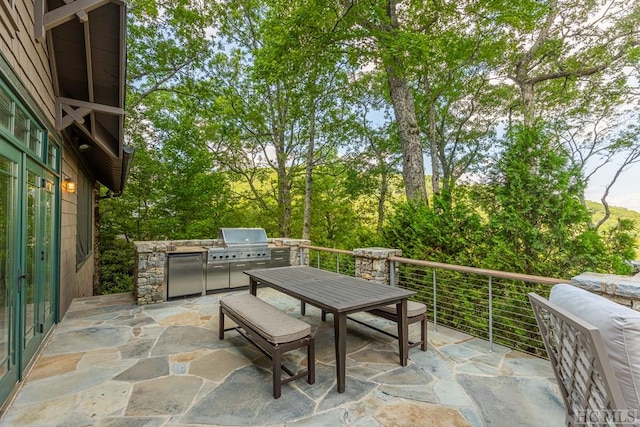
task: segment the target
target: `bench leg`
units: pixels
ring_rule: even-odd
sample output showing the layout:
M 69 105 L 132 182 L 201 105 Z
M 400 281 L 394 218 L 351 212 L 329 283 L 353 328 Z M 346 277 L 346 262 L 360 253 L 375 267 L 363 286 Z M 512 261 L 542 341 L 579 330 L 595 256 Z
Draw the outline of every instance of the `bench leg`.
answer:
M 422 320 L 420 321 L 421 333 L 421 350 L 423 351 L 427 351 L 427 329 L 428 327 L 426 314 L 424 314 Z
M 302 317 L 303 316 L 305 316 L 306 312 L 306 303 L 303 301 L 300 302 L 301 306 L 300 309 Z
M 280 398 L 281 394 L 281 355 L 279 349 L 276 349 L 274 353 L 272 358 L 273 394 L 274 398 L 276 399 Z
M 308 384 L 315 384 L 315 338 L 310 338 L 307 344 L 307 358 L 308 380 Z
M 326 321 L 327 312 L 324 310 L 322 310 L 321 313 L 321 319 L 322 321 Z
M 222 340 L 224 339 L 224 314 L 221 306 L 219 309 L 219 339 Z

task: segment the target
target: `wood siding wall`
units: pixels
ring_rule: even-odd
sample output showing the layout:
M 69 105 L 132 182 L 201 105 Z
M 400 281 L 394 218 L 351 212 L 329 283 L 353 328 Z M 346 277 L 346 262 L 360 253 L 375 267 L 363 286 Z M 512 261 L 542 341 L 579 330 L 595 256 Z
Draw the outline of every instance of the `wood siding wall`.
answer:
M 77 193 L 72 194 L 62 190 L 61 236 L 60 279 L 60 318 L 64 315 L 73 298 L 91 296 L 93 292 L 94 259 L 93 254 L 77 268 L 76 259 L 77 217 Z M 78 183 L 80 172 L 77 161 L 68 153 L 63 158 L 62 171 L 63 177 L 69 177 Z
M 17 32 L 3 24 L 0 30 L 0 40 L 2 52 L 17 77 L 21 82 L 38 107 L 53 124 L 54 118 L 54 91 L 46 43 L 36 43 L 34 39 L 34 1 L 14 0 L 15 6 L 15 13 L 13 19 L 18 27 Z M 0 7 L 0 14 L 6 15 L 5 7 Z M 6 0 L 0 0 L 0 2 L 9 2 Z M 0 21 L 5 22 L 4 18 Z

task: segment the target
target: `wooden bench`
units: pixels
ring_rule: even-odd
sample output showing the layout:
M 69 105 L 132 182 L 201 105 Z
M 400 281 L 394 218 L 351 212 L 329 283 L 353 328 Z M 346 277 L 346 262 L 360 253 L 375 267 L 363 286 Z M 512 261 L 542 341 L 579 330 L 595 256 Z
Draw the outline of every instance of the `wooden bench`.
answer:
M 224 297 L 220 301 L 219 338 L 223 340 L 225 331 L 236 330 L 272 360 L 273 395 L 277 400 L 281 395 L 281 385 L 306 376 L 308 384 L 315 384 L 315 341 L 309 324 L 288 315 L 273 306 L 250 294 L 240 294 Z M 282 364 L 282 354 L 303 347 L 307 348 L 307 369 L 294 373 Z M 233 320 L 238 326 L 231 328 L 225 329 L 224 325 L 225 315 Z M 282 371 L 286 372 L 290 376 L 282 379 Z
M 407 301 L 407 321 L 409 325 L 420 321 L 421 340 L 414 342 L 409 342 L 409 349 L 420 345 L 421 351 L 427 351 L 427 322 L 426 305 L 415 301 Z M 378 316 L 397 323 L 398 322 L 398 318 L 395 304 L 391 304 L 377 309 L 369 310 L 368 313 Z M 380 331 L 384 333 L 387 331 Z
M 421 303 L 409 300 L 407 303 L 407 321 L 409 325 L 420 321 L 421 340 L 414 342 L 409 341 L 409 349 L 420 345 L 421 351 L 427 351 L 427 322 L 426 305 Z M 367 311 L 367 313 L 384 318 L 393 322 L 398 323 L 398 318 L 395 304 L 390 304 L 382 307 Z M 348 319 L 379 332 L 397 339 L 397 336 L 386 331 L 352 317 L 348 317 Z M 301 305 L 301 312 L 304 316 L 307 310 L 304 301 Z M 326 312 L 323 310 L 321 314 L 323 321 L 326 321 Z

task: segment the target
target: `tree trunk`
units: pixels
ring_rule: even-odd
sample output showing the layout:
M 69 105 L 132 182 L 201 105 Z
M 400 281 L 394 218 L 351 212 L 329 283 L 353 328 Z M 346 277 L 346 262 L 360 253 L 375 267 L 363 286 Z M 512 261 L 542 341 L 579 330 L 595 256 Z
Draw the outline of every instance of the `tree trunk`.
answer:
M 402 172 L 407 200 L 412 201 L 419 201 L 428 203 L 425 179 L 423 153 L 418 122 L 415 111 L 415 104 L 412 92 L 406 79 L 402 74 L 403 66 L 402 57 L 390 52 L 390 56 L 386 65 L 387 78 L 396 121 L 398 127 L 403 157 L 403 168 Z M 385 29 L 388 34 L 401 28 L 396 10 L 398 0 L 388 0 L 387 7 L 387 14 L 391 27 Z
M 435 111 L 435 99 L 432 99 L 432 94 L 428 77 L 425 80 L 425 89 L 428 101 L 429 133 L 428 131 L 429 138 L 432 174 L 431 178 L 432 182 L 432 188 L 433 194 L 440 194 L 440 177 L 439 168 L 438 145 L 436 134 Z
M 386 196 L 388 189 L 388 173 L 384 169 L 381 175 L 380 194 L 378 202 L 378 215 L 377 232 L 379 236 L 381 234 L 384 222 L 385 216 L 384 206 L 386 201 Z
M 402 174 L 405 186 L 406 197 L 410 201 L 420 201 L 428 203 L 425 181 L 423 153 L 415 110 L 414 99 L 406 79 L 396 74 L 396 69 L 402 69 L 397 60 L 395 66 L 386 66 L 389 89 L 402 148 L 403 162 Z
M 302 239 L 310 239 L 311 217 L 312 189 L 313 158 L 315 141 L 315 103 L 311 102 L 309 133 L 309 140 L 306 157 L 305 186 L 305 192 L 304 211 L 303 224 Z
M 280 205 L 281 209 L 280 237 L 290 237 L 291 219 L 291 197 L 289 184 L 285 166 L 278 164 L 278 204 Z
M 523 101 L 523 114 L 524 126 L 528 128 L 532 127 L 535 123 L 535 107 L 534 88 L 534 84 L 529 82 L 519 82 L 519 84 Z

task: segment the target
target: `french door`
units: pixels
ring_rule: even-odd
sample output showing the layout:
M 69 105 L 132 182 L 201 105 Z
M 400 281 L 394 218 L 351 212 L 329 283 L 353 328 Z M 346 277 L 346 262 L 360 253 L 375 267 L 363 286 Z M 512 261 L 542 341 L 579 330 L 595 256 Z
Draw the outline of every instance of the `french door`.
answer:
M 55 195 L 54 191 L 56 187 L 53 176 L 35 164 L 28 161 L 26 171 L 26 198 L 26 207 L 22 231 L 24 235 L 22 246 L 24 252 L 23 263 L 23 273 L 20 278 L 20 307 L 22 311 L 22 325 L 21 329 L 22 349 L 22 361 L 24 365 L 30 360 L 53 322 L 53 276 L 54 270 L 52 261 L 53 256 L 55 205 Z
M 20 369 L 18 369 L 19 340 L 17 339 L 19 318 L 16 319 L 18 299 L 19 268 L 20 252 L 18 227 L 20 210 L 19 185 L 19 167 L 21 163 L 21 153 L 7 145 L 0 138 L 0 261 L 0 395 L 3 401 L 19 378 Z
M 55 254 L 56 240 L 55 227 L 57 216 L 57 178 L 4 141 L 0 140 L 0 402 L 4 400 L 15 384 L 22 377 L 22 373 L 55 320 Z

